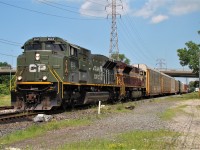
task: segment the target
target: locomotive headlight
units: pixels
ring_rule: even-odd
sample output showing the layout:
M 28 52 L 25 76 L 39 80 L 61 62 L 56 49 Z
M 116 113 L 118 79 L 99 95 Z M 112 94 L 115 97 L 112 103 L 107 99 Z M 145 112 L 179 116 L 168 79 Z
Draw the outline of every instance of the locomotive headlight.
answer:
M 19 81 L 23 80 L 22 79 L 22 76 L 18 76 L 17 79 Z
M 38 60 L 40 60 L 40 54 L 38 53 L 35 54 L 35 59 Z
M 47 80 L 47 76 L 43 76 L 42 80 L 46 81 Z

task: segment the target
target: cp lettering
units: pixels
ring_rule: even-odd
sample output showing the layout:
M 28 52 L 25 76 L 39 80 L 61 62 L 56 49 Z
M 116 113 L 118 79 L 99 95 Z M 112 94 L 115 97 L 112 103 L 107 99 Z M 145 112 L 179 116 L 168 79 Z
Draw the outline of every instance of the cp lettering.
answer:
M 29 67 L 29 72 L 38 72 L 46 70 L 46 65 L 44 64 L 30 64 Z

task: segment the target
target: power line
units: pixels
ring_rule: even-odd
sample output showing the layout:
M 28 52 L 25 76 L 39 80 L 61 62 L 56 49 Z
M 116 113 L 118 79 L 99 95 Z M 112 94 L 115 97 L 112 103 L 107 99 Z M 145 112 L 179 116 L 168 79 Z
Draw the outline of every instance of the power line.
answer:
M 95 2 L 91 0 L 84 0 L 86 1 L 94 3 L 98 5 L 105 6 L 104 4 Z
M 79 12 L 74 11 L 63 8 L 50 4 L 44 1 L 36 0 L 39 1 L 41 3 L 42 3 L 51 7 L 52 7 L 62 10 L 72 13 L 78 14 L 81 15 Z M 98 17 L 93 15 L 83 14 L 82 15 L 98 18 L 104 18 L 102 17 Z
M 146 44 L 145 44 L 143 39 L 142 38 L 140 33 L 137 29 L 135 25 L 136 24 L 133 17 L 130 17 L 127 13 L 126 17 L 123 17 L 128 21 L 126 21 L 129 25 L 130 28 L 126 28 L 131 30 L 130 31 L 129 33 L 132 33 L 131 31 L 135 32 L 134 33 L 134 36 L 132 36 L 132 34 L 129 34 L 133 37 L 134 37 L 133 40 L 135 38 L 138 42 L 139 46 L 138 44 L 138 48 L 140 46 L 142 47 L 139 48 L 141 53 L 146 57 L 149 57 L 147 58 L 152 60 L 153 63 L 154 59 L 153 61 L 153 57 L 150 52 L 149 54 L 148 52 L 148 48 L 146 46 Z
M 45 2 L 54 4 L 64 7 L 75 9 L 79 9 L 80 8 L 76 7 L 65 5 L 62 4 L 54 1 L 44 0 L 36 0 L 40 2 L 46 1 Z
M 0 54 L 0 55 L 12 57 L 18 57 L 16 56 L 7 54 L 1 53 Z
M 23 44 L 21 43 L 12 41 L 0 38 L 0 40 L 12 43 L 19 44 Z
M 32 12 L 39 14 L 45 15 L 53 17 L 61 18 L 73 20 L 100 20 L 100 18 L 96 19 L 98 18 L 83 18 L 85 19 L 81 18 L 77 18 L 62 16 L 53 14 L 45 13 L 47 12 L 42 12 L 35 10 L 22 7 L 10 4 L 0 1 L 0 4 L 6 5 L 12 7 L 20 9 L 27 11 Z
M 146 56 L 142 54 L 141 51 L 141 50 L 137 43 L 134 41 L 131 33 L 127 28 L 125 24 L 121 19 L 119 22 L 121 24 L 119 24 L 121 28 L 119 28 L 120 33 L 119 31 L 120 34 L 121 32 L 120 36 L 123 36 L 120 41 L 122 42 L 125 41 L 125 44 L 123 45 L 128 46 L 128 50 L 129 54 L 132 53 L 135 58 L 139 60 L 141 60 L 141 62 L 143 62 L 149 59 L 144 57 Z M 121 29 L 123 30 L 120 30 Z
M 141 48 L 143 54 L 147 56 L 149 59 L 153 59 L 154 56 L 150 55 L 152 54 L 148 52 L 148 47 L 147 49 L 146 44 L 143 39 L 140 33 L 137 29 L 135 25 L 134 19 L 133 18 L 131 19 L 129 15 L 127 15 L 128 21 L 129 19 L 128 23 L 130 23 L 130 26 L 131 28 L 134 32 L 136 36 L 135 36 L 138 41 L 138 43 L 142 43 L 140 45 L 142 46 L 142 50 Z M 144 53 L 143 51 L 144 49 Z
M 148 49 L 149 49 L 143 39 L 140 33 L 137 29 L 136 27 L 136 23 L 133 17 L 129 17 L 131 16 L 128 14 L 126 14 L 123 18 L 126 20 L 122 21 L 120 20 L 119 24 L 120 23 L 121 23 L 121 27 L 119 25 L 119 30 L 122 27 L 124 31 L 123 31 L 120 32 L 123 34 L 125 30 L 126 34 L 127 33 L 125 36 L 126 38 L 129 37 L 129 38 L 126 42 L 131 45 L 132 45 L 133 48 L 136 47 L 135 52 L 139 51 L 138 53 L 146 60 L 144 61 L 148 60 L 151 60 L 151 64 L 152 66 L 156 65 L 154 63 L 155 59 L 153 58 L 156 56 L 152 56 L 152 55 Z M 125 12 L 124 8 L 123 11 Z M 126 1 L 125 3 L 127 3 Z
M 78 10 L 79 8 L 78 7 L 69 6 L 62 3 L 59 3 L 54 1 L 49 1 L 49 0 L 42 0 L 43 1 L 47 2 L 48 3 L 54 4 L 62 7 L 65 7 L 65 8 L 77 9 Z M 102 10 L 97 10 L 97 9 L 84 9 L 84 10 L 99 11 L 101 12 L 101 11 L 103 12 L 103 11 L 105 11 L 103 8 Z M 39 2 L 41 2 L 41 0 L 38 0 Z M 82 8 L 83 9 L 83 8 Z
M 17 44 L 4 41 L 0 40 L 0 44 L 1 43 L 14 46 L 22 46 L 19 44 Z
M 18 47 L 22 45 L 22 43 L 12 41 L 5 39 L 0 38 L 0 43 L 7 44 L 8 45 L 17 46 Z
M 129 37 L 129 40 L 127 40 L 131 42 L 131 44 L 134 44 L 134 48 L 135 46 L 137 51 L 138 49 L 140 56 L 141 54 L 143 58 L 144 56 L 146 61 L 148 58 L 148 60 L 152 60 L 152 57 L 150 55 L 143 51 L 142 46 L 141 48 L 141 44 L 140 46 L 139 44 L 136 40 L 137 35 L 135 33 L 133 36 L 133 31 L 135 30 L 130 28 L 130 24 L 129 24 L 129 28 L 127 24 L 125 23 L 130 23 L 128 21 L 124 22 L 126 21 L 122 21 L 120 19 L 121 27 L 123 27 L 123 30 L 128 34 L 125 36 Z

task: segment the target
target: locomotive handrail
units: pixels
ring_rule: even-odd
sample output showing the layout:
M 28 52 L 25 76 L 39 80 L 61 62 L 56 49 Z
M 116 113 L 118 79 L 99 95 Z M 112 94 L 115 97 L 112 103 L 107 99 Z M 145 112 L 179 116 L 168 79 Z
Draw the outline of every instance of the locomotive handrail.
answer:
M 10 81 L 10 92 L 12 89 L 12 87 L 17 87 L 16 86 L 15 81 L 13 86 L 12 85 L 12 82 L 15 77 L 16 79 L 16 74 L 15 74 Z
M 57 77 L 57 79 L 58 77 L 61 83 L 62 81 L 62 99 L 63 97 L 63 88 L 64 90 L 63 85 L 63 81 L 58 74 L 54 69 L 52 69 L 55 74 Z M 59 87 L 60 89 L 60 86 Z
M 52 69 L 53 71 L 60 80 L 62 83 L 62 99 L 63 97 L 63 88 L 64 90 L 63 85 L 63 81 L 55 70 L 56 69 Z
M 12 90 L 12 87 L 13 89 L 16 89 L 16 82 L 13 83 L 13 86 L 12 86 L 12 82 L 14 78 L 16 80 L 16 78 L 18 74 L 18 70 L 17 69 L 15 75 L 12 77 L 12 79 L 10 80 L 10 92 Z M 24 69 L 20 71 L 19 75 L 21 75 L 24 72 Z M 13 87 L 14 87 L 14 88 Z
M 57 80 L 58 84 L 58 90 L 57 94 L 61 93 L 60 92 L 60 86 L 59 81 L 51 69 L 49 65 L 48 66 L 49 70 L 55 79 Z
M 60 92 L 60 81 L 62 84 L 62 99 L 63 97 L 63 88 L 64 90 L 63 85 L 63 81 L 58 74 L 53 68 L 51 69 L 49 65 L 48 67 L 51 73 L 57 81 L 58 83 L 58 90 L 57 94 L 61 93 Z
M 16 89 L 16 82 L 13 82 L 13 87 L 12 84 L 13 79 L 17 80 L 16 79 L 18 71 L 17 69 L 15 74 L 10 81 L 10 92 L 14 86 L 14 89 Z M 24 69 L 19 73 L 21 74 L 24 70 Z
M 52 69 L 53 71 L 54 72 L 61 82 L 63 82 L 63 81 L 58 74 L 54 69 Z

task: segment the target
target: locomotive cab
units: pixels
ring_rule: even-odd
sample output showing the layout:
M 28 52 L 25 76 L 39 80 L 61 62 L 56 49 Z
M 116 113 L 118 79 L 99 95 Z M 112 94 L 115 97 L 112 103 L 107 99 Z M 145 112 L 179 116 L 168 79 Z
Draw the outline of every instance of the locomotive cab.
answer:
M 61 90 L 62 86 L 60 83 L 63 79 L 67 71 L 67 52 L 68 54 L 67 47 L 67 43 L 63 40 L 59 38 L 55 37 L 56 38 L 50 37 L 44 38 L 34 38 L 26 42 L 22 48 L 24 51 L 22 55 L 18 56 L 17 61 L 16 84 L 11 92 L 11 101 L 13 106 L 17 109 L 25 109 L 44 110 L 48 110 L 60 105 L 61 101 Z

